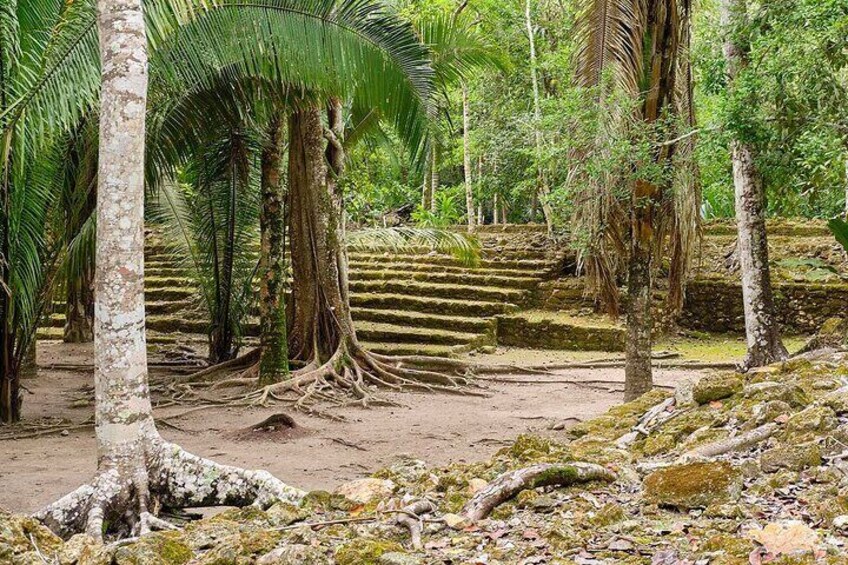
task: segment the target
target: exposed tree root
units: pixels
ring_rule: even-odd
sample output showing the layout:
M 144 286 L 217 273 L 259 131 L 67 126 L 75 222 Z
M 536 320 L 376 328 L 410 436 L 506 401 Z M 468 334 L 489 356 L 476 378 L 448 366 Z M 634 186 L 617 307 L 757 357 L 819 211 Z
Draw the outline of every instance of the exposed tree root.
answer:
M 417 356 L 393 357 L 367 352 L 352 340 L 345 341 L 327 361 L 321 364 L 309 362 L 301 369 L 293 372 L 290 379 L 263 387 L 247 394 L 247 398 L 257 404 L 263 405 L 272 400 L 285 400 L 293 395 L 295 408 L 309 412 L 315 412 L 315 403 L 327 403 L 338 406 L 355 403 L 365 407 L 375 404 L 384 404 L 388 402 L 376 393 L 377 389 L 391 390 L 414 389 L 463 394 L 481 394 L 468 389 L 470 365 L 457 360 Z
M 477 493 L 462 509 L 461 515 L 472 523 L 484 519 L 499 505 L 515 496 L 523 490 L 547 486 L 563 486 L 594 481 L 603 481 L 610 482 L 616 479 L 616 475 L 601 465 L 579 462 L 571 462 L 563 464 L 539 464 L 502 474 Z
M 93 481 L 82 486 L 38 512 L 35 516 L 60 536 L 67 538 L 77 533 L 84 532 L 102 542 L 105 533 L 119 536 L 142 535 L 152 530 L 170 528 L 170 524 L 154 516 L 161 507 L 182 508 L 221 505 L 241 506 L 254 505 L 265 508 L 279 500 L 298 502 L 306 493 L 286 484 L 265 471 L 242 469 L 217 463 L 191 454 L 174 444 L 156 438 L 150 440 L 143 456 L 130 460 L 110 461 L 108 465 L 101 468 Z
M 423 546 L 421 538 L 422 528 L 422 521 L 421 516 L 435 511 L 437 507 L 430 501 L 425 499 L 421 499 L 407 505 L 400 510 L 395 519 L 396 524 L 409 530 L 411 538 L 412 547 L 416 550 L 421 550 Z

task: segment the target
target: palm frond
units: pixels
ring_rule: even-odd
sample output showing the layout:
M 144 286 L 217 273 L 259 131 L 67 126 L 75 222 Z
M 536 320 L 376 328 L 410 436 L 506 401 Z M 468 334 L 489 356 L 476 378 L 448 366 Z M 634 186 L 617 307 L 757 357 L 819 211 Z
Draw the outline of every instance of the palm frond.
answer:
M 350 248 L 362 250 L 386 250 L 394 252 L 411 251 L 419 250 L 423 247 L 436 251 L 449 254 L 461 261 L 464 266 L 477 267 L 480 263 L 481 247 L 478 239 L 466 233 L 443 229 L 402 227 L 392 228 L 373 228 L 347 233 L 347 243 Z
M 576 77 L 579 85 L 588 87 L 601 86 L 604 82 L 605 75 L 609 75 L 615 87 L 635 96 L 639 94 L 643 69 L 643 45 L 648 16 L 644 0 L 579 0 L 576 31 L 579 48 L 577 55 L 577 68 Z
M 828 227 L 838 241 L 847 252 L 848 250 L 848 222 L 845 221 L 839 218 L 834 218 L 828 221 Z

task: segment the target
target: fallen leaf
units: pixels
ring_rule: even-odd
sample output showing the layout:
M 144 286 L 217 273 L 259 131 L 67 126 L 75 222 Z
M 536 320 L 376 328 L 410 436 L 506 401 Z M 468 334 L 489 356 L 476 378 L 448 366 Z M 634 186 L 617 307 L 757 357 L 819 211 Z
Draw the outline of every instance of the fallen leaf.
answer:
M 761 530 L 753 530 L 749 532 L 748 536 L 765 547 L 768 552 L 776 556 L 798 552 L 816 551 L 819 536 L 810 528 L 800 521 L 788 521 L 783 523 L 771 523 Z

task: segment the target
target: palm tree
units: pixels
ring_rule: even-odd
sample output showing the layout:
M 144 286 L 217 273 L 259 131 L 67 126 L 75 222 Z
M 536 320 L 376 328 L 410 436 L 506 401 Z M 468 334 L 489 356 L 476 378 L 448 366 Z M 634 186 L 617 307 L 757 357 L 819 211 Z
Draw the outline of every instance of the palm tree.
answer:
M 682 301 L 682 292 L 673 289 L 683 284 L 697 221 L 697 202 L 690 174 L 670 180 L 653 177 L 646 172 L 658 164 L 662 169 L 690 150 L 687 144 L 674 142 L 674 128 L 664 127 L 669 120 L 684 126 L 691 123 L 691 80 L 687 51 L 689 40 L 690 0 L 649 0 L 637 3 L 620 0 L 582 0 L 579 23 L 578 83 L 595 90 L 596 100 L 617 127 L 636 125 L 643 130 L 664 132 L 662 139 L 654 141 L 641 162 L 634 162 L 618 177 L 609 173 L 600 183 L 591 181 L 577 218 L 578 228 L 590 234 L 590 246 L 585 257 L 588 282 L 613 314 L 618 312 L 618 278 L 626 265 L 627 299 L 626 399 L 632 399 L 651 389 L 652 297 L 655 257 L 665 250 L 666 237 L 672 242 L 671 297 L 678 303 Z M 621 93 L 635 103 L 620 105 L 618 111 L 605 105 L 613 92 Z M 616 195 L 619 187 L 626 188 L 627 198 L 619 199 Z

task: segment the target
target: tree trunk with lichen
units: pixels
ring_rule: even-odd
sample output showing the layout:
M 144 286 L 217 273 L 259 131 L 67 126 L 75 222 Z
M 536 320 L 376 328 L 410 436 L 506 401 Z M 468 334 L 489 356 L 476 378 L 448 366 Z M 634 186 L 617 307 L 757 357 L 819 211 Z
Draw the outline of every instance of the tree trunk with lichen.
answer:
M 95 315 L 95 430 L 97 442 L 97 471 L 95 479 L 42 510 L 36 516 L 64 538 L 83 531 L 94 537 L 140 535 L 153 529 L 172 527 L 153 514 L 158 504 L 168 507 L 257 504 L 265 507 L 278 499 L 299 500 L 305 493 L 286 485 L 264 471 L 248 471 L 215 463 L 190 454 L 161 438 L 154 423 L 147 377 L 143 264 L 144 152 L 147 87 L 147 48 L 141 0 L 99 0 L 97 10 L 102 67 L 95 288 L 97 299 Z
M 289 372 L 285 301 L 286 265 L 284 256 L 285 250 L 285 224 L 284 191 L 281 175 L 281 160 L 284 125 L 281 116 L 276 116 L 271 119 L 261 157 L 260 258 L 260 343 L 259 384 L 265 385 L 277 382 L 287 377 Z
M 738 237 L 737 248 L 741 272 L 747 347 L 747 353 L 741 364 L 742 369 L 767 365 L 787 358 L 788 353 L 781 340 L 771 286 L 765 217 L 765 195 L 762 180 L 756 167 L 753 147 L 747 143 L 734 138 L 731 145 Z M 724 54 L 727 62 L 729 82 L 731 89 L 739 73 L 746 63 L 746 54 L 735 36 L 747 18 L 745 0 L 721 0 L 721 26 L 727 35 L 724 44 Z
M 326 146 L 321 113 L 317 106 L 292 112 L 289 123 L 290 138 L 289 157 L 289 197 L 292 266 L 293 272 L 292 298 L 293 318 L 289 341 L 293 359 L 308 362 L 324 363 L 334 355 L 340 346 L 356 340 L 345 281 L 346 271 L 345 249 L 342 243 L 341 202 L 336 193 L 325 156 Z

